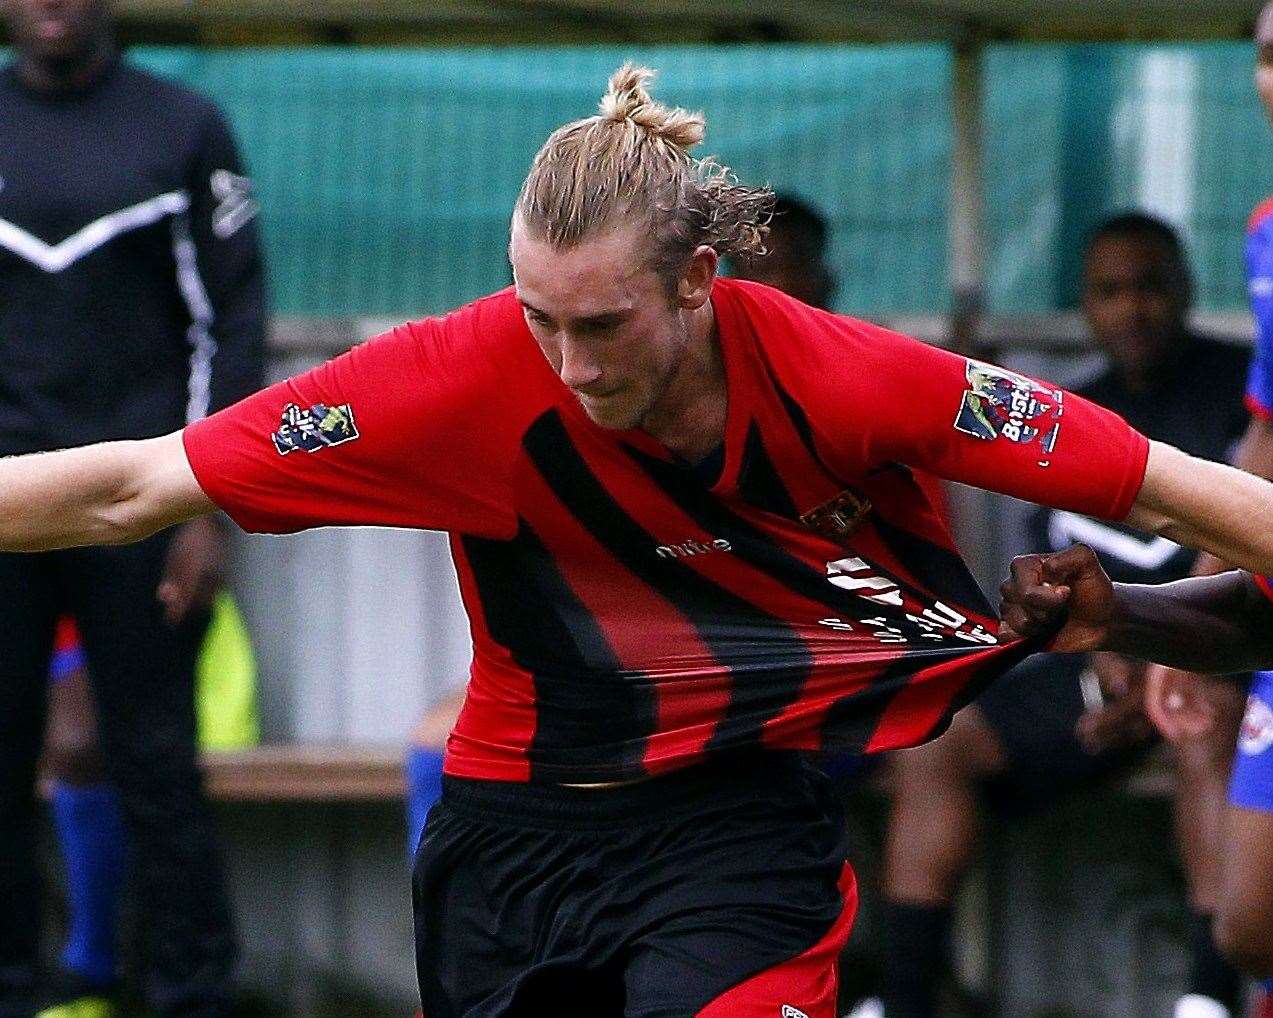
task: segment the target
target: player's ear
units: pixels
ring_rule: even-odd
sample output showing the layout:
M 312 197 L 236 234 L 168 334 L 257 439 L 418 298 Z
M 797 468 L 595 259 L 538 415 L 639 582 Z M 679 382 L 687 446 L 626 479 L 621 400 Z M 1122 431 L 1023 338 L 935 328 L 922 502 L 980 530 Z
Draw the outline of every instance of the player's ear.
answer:
M 677 303 L 680 308 L 688 310 L 695 310 L 703 306 L 710 298 L 712 286 L 718 269 L 719 257 L 715 249 L 707 245 L 700 245 L 694 252 L 677 282 Z

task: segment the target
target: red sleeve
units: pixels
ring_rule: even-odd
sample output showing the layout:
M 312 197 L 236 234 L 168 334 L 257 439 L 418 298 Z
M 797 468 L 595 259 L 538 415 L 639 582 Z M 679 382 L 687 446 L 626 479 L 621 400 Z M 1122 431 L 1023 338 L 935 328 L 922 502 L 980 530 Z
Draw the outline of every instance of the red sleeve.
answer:
M 400 326 L 311 371 L 275 385 L 186 428 L 183 442 L 195 476 L 207 495 L 246 531 L 282 533 L 326 525 L 375 525 L 434 529 L 496 537 L 509 536 L 515 529 L 508 469 L 514 457 L 500 445 L 507 433 L 493 416 L 488 359 L 474 351 L 461 314 Z
M 952 480 L 1049 506 L 1114 520 L 1127 516 L 1143 481 L 1149 442 L 1117 415 L 1055 386 L 945 351 L 873 325 L 797 306 L 783 310 L 791 335 L 770 348 L 770 355 L 783 363 L 832 465 L 851 476 L 897 462 Z

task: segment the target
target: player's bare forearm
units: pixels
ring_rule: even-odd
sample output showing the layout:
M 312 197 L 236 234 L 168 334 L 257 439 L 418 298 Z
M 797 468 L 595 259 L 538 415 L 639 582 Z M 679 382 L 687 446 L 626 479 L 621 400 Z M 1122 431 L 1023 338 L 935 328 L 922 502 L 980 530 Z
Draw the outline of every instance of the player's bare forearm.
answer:
M 1233 571 L 1210 576 L 1195 577 L 1160 585 L 1114 584 L 1114 607 L 1102 643 L 1103 649 L 1193 672 L 1225 673 L 1273 667 L 1273 604 L 1258 588 L 1250 575 Z
M 1253 416 L 1235 452 L 1232 462 L 1235 467 L 1262 478 L 1273 479 L 1273 423 L 1260 417 Z M 1231 565 L 1211 554 L 1203 553 L 1198 558 L 1192 571 L 1192 575 L 1209 575 L 1231 569 Z
M 198 486 L 184 454 L 180 432 L 162 438 L 108 443 L 0 459 L 0 551 L 39 551 L 92 544 L 121 544 L 139 540 L 171 524 L 211 511 L 214 507 Z
M 1216 556 L 1223 561 L 1259 573 L 1273 573 L 1273 483 L 1233 467 L 1193 457 L 1164 443 L 1152 442 L 1144 481 L 1127 523 Z

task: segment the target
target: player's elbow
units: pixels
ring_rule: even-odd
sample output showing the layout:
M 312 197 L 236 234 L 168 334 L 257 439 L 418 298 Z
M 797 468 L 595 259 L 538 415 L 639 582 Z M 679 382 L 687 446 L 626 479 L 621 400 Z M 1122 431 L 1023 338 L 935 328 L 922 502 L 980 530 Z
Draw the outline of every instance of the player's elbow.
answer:
M 1232 964 L 1252 977 L 1261 980 L 1273 977 L 1273 917 L 1256 908 L 1225 908 L 1216 914 L 1213 933 L 1217 947 Z
M 197 513 L 187 510 L 188 498 L 183 498 L 183 492 L 198 490 L 187 466 L 179 432 L 169 436 L 142 441 L 114 443 L 108 452 L 114 459 L 91 515 L 89 543 L 116 545 L 137 542 L 172 524 Z
M 104 503 L 91 514 L 86 543 L 97 545 L 123 545 L 137 542 L 150 535 L 154 528 L 148 527 L 146 517 L 136 497 L 126 497 Z

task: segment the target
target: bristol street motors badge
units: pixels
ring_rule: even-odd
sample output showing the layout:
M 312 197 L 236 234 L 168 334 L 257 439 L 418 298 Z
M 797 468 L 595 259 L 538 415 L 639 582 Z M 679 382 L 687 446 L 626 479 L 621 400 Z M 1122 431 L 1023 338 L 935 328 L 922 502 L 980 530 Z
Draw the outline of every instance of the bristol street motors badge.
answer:
M 1001 437 L 1019 444 L 1038 443 L 1042 453 L 1039 465 L 1046 466 L 1057 441 L 1063 412 L 1063 392 L 1058 389 L 1048 389 L 1028 377 L 969 358 L 966 362 L 966 377 L 970 388 L 965 392 L 954 423 L 955 430 L 983 440 L 993 440 Z
M 846 489 L 830 500 L 802 514 L 799 521 L 811 531 L 838 543 L 844 543 L 858 528 L 871 511 L 871 504 L 866 498 Z
M 312 453 L 326 447 L 339 445 L 359 438 L 351 405 L 329 406 L 319 403 L 305 409 L 290 402 L 283 410 L 279 429 L 271 436 L 277 452 L 282 456 L 300 450 Z

